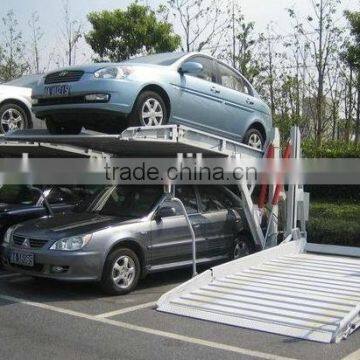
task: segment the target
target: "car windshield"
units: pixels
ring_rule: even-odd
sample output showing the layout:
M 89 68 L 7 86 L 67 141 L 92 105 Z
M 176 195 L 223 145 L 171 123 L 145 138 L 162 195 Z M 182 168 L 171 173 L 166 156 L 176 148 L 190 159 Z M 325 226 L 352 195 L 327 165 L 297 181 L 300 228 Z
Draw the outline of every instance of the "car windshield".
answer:
M 163 188 L 160 186 L 118 186 L 106 190 L 103 194 L 97 201 L 93 202 L 88 211 L 95 212 L 101 215 L 117 216 L 131 218 L 138 218 L 146 216 L 153 208 L 160 199 L 163 193 Z
M 20 186 L 12 185 L 4 185 L 0 187 L 0 203 L 6 204 L 19 205 L 34 205 L 38 202 L 40 194 L 26 186 L 18 185 Z
M 7 85 L 19 87 L 29 88 L 33 88 L 37 83 L 41 77 L 41 75 L 26 75 L 28 76 L 23 76 L 19 78 L 5 83 Z
M 169 66 L 176 62 L 178 60 L 182 58 L 186 53 L 182 52 L 176 52 L 172 53 L 165 53 L 146 56 L 139 57 L 131 59 L 126 61 L 128 63 L 135 63 L 152 64 L 156 65 Z

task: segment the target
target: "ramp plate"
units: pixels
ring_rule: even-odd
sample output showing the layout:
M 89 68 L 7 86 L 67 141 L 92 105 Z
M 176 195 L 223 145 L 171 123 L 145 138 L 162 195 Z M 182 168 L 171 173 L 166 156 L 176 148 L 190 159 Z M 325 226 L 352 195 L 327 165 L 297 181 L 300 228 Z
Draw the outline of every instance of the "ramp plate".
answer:
M 359 326 L 360 282 L 360 258 L 354 258 L 307 253 L 304 244 L 299 246 L 288 244 L 213 269 L 190 281 L 161 298 L 158 303 L 158 310 L 165 312 L 221 323 L 294 337 L 328 343 L 337 342 L 346 337 Z
M 129 128 L 121 134 L 113 135 L 85 132 L 78 135 L 50 135 L 47 130 L 19 130 L 0 137 L 0 155 L 19 156 L 25 151 L 31 156 L 39 156 L 48 153 L 49 157 L 69 154 L 73 153 L 76 156 L 91 156 L 95 153 L 121 157 L 173 157 L 179 154 L 195 154 L 200 153 L 205 157 L 227 157 L 231 155 L 238 155 L 249 158 L 260 158 L 264 155 L 261 151 L 233 141 L 194 129 L 182 126 L 170 125 L 159 127 L 149 127 Z

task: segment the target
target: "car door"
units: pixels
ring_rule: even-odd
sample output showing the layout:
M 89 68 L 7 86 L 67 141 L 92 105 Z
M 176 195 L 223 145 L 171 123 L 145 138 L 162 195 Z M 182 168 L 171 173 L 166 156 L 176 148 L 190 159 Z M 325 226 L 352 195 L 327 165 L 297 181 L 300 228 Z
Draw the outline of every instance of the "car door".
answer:
M 195 62 L 200 63 L 203 67 L 202 73 L 196 74 L 183 74 L 179 73 L 179 89 L 178 96 L 173 103 L 173 117 L 176 122 L 189 126 L 193 126 L 205 131 L 218 132 L 219 123 L 221 118 L 221 101 L 217 96 L 218 89 L 216 67 L 213 59 L 203 56 L 193 56 L 184 62 Z
M 181 208 L 178 203 L 168 200 L 162 203 L 161 207 L 171 207 L 175 209 L 176 215 L 156 220 L 155 218 L 152 222 L 151 231 L 150 260 L 152 270 L 159 270 L 163 268 L 180 266 L 191 263 L 192 255 L 192 241 L 191 234 Z M 176 195 L 183 203 L 194 229 L 198 244 L 205 241 L 201 237 L 200 228 L 201 216 L 199 213 L 197 197 L 193 186 L 178 186 L 176 189 Z M 203 250 L 200 249 L 198 255 L 201 257 Z
M 241 221 L 240 215 L 229 196 L 226 194 L 221 186 L 198 186 L 198 189 L 200 201 L 200 209 L 203 219 L 201 226 L 201 230 L 206 240 L 206 251 L 209 258 L 220 256 L 227 256 L 233 244 L 235 238 L 238 232 L 237 224 Z
M 248 83 L 238 74 L 229 67 L 219 62 L 217 62 L 219 80 L 219 85 L 220 95 L 223 101 L 224 121 L 223 125 L 234 140 L 241 141 L 243 135 L 244 135 L 251 123 L 256 118 L 256 107 L 258 100 L 252 93 L 252 90 Z

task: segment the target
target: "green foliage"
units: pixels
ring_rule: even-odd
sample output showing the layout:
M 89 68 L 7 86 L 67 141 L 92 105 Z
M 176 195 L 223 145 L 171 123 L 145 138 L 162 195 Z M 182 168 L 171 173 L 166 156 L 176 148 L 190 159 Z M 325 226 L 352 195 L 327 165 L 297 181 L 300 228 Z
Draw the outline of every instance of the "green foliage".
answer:
M 0 80 L 5 82 L 22 76 L 29 68 L 29 63 L 25 60 L 25 45 L 23 41 L 22 34 L 18 29 L 18 22 L 13 11 L 11 9 L 1 20 L 2 24 L 1 28 L 1 36 L 4 40 L 3 46 L 0 49 Z
M 287 114 L 281 115 L 279 115 L 275 114 L 273 119 L 274 123 L 274 126 L 278 128 L 280 132 L 281 138 L 281 142 L 284 146 L 285 145 L 290 137 L 290 132 L 292 127 L 295 126 L 299 126 L 301 129 L 308 120 L 300 116 Z
M 304 158 L 328 158 L 332 159 L 339 158 L 341 159 L 346 158 L 360 158 L 360 144 L 351 143 L 347 143 L 343 141 L 331 141 L 324 143 L 319 147 L 314 140 L 305 140 L 302 145 L 303 155 Z M 357 200 L 360 204 L 360 186 L 352 185 L 309 185 L 305 187 L 306 191 L 310 192 L 312 199 L 329 199 L 333 200 L 346 199 Z
M 310 242 L 348 246 L 360 246 L 360 224 L 359 220 L 360 216 L 360 201 L 356 202 L 347 202 L 341 201 L 336 203 L 327 201 L 319 201 L 317 202 L 312 202 L 310 214 L 310 221 L 308 225 L 308 233 Z
M 128 59 L 133 56 L 161 52 L 174 51 L 180 46 L 181 40 L 179 36 L 173 33 L 172 25 L 166 22 L 157 20 L 155 12 L 148 7 L 133 3 L 125 10 L 120 9 L 112 11 L 93 12 L 88 15 L 88 19 L 94 29 L 86 35 L 86 40 L 101 60 L 108 60 L 116 62 L 122 61 Z
M 310 140 L 305 140 L 302 145 L 303 149 L 303 157 L 306 158 L 360 158 L 360 144 L 351 143 L 347 143 L 343 141 L 332 141 L 324 142 L 320 147 L 314 141 Z
M 239 48 L 238 52 L 235 56 L 236 65 L 239 71 L 251 82 L 261 73 L 261 67 L 258 60 L 255 60 L 255 57 L 253 53 L 255 50 L 256 41 L 254 35 L 254 31 L 255 23 L 253 22 L 246 23 L 243 17 L 241 17 L 236 25 L 240 28 L 239 32 L 236 36 L 238 43 Z

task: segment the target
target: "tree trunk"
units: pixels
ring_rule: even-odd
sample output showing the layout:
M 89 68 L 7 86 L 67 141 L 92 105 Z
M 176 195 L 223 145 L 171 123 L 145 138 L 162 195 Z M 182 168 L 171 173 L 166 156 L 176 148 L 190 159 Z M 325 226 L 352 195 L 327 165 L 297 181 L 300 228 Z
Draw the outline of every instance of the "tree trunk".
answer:
M 355 135 L 355 143 L 358 144 L 360 139 L 360 74 L 358 75 L 357 94 L 357 111 L 356 118 Z
M 350 65 L 350 71 L 349 90 L 349 107 L 348 116 L 346 120 L 346 124 L 345 139 L 348 143 L 350 140 L 351 135 L 351 131 L 353 108 L 353 67 L 354 66 Z

